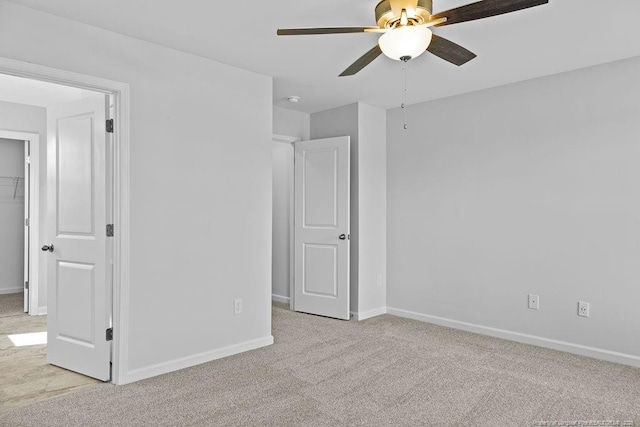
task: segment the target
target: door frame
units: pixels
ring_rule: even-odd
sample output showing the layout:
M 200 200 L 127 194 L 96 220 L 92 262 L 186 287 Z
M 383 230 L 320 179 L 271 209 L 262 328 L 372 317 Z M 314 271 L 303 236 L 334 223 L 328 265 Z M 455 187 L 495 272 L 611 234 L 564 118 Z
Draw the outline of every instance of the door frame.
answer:
M 0 129 L 0 138 L 29 142 L 30 158 L 29 189 L 29 200 L 24 202 L 29 204 L 29 246 L 28 250 L 30 262 L 29 263 L 29 306 L 28 315 L 37 315 L 46 314 L 46 310 L 40 313 L 38 302 L 38 288 L 40 283 L 39 276 L 39 262 L 40 252 L 38 248 L 40 228 L 39 202 L 40 190 L 39 177 L 40 153 L 40 135 L 37 133 L 12 131 Z
M 112 373 L 111 383 L 122 384 L 127 383 L 128 357 L 130 270 L 130 89 L 128 84 L 30 63 L 0 57 L 0 73 L 79 88 L 113 95 L 114 105 L 114 128 L 113 139 L 114 143 L 113 172 L 113 218 L 115 226 L 113 244 L 112 316 L 113 320 Z
M 289 274 L 289 306 L 292 311 L 294 309 L 295 287 L 295 253 L 294 249 L 295 243 L 295 193 L 294 195 L 295 189 L 295 178 L 293 172 L 290 177 L 289 188 L 289 259 L 290 263 Z M 272 141 L 275 142 L 288 144 L 292 146 L 292 153 L 290 161 L 291 169 L 292 173 L 294 170 L 295 148 L 294 146 L 296 142 L 300 142 L 301 138 L 283 135 L 273 134 L 272 137 Z

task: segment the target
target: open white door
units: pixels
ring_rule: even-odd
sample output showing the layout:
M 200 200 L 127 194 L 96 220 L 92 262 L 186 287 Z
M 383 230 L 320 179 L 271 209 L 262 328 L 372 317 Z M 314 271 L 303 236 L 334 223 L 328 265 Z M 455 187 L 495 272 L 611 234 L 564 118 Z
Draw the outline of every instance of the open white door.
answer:
M 25 141 L 25 161 L 24 184 L 24 207 L 25 211 L 24 232 L 24 312 L 29 314 L 29 303 L 30 299 L 29 290 L 30 274 L 29 276 L 30 266 L 30 229 L 29 225 L 30 217 L 30 150 L 30 141 Z
M 298 311 L 342 319 L 350 320 L 350 298 L 349 268 L 350 246 L 349 242 L 350 224 L 350 137 L 339 137 L 327 139 L 299 142 L 295 143 L 295 277 L 294 309 Z
M 73 371 L 105 381 L 110 379 L 110 344 L 105 334 L 110 325 L 110 311 L 111 303 L 108 299 L 106 236 L 106 159 L 105 96 L 99 96 L 48 108 L 48 146 L 47 189 L 48 196 L 47 233 L 49 237 L 42 249 L 46 254 L 48 269 L 48 362 Z

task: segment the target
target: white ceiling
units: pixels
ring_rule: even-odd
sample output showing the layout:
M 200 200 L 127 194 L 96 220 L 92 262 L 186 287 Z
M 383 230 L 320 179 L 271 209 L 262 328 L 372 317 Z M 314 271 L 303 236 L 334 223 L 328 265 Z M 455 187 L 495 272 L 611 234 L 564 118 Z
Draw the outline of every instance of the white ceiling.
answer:
M 245 0 L 225 1 L 197 0 L 175 1 L 163 0 L 10 0 L 16 3 L 147 41 L 198 55 L 274 77 L 274 105 L 309 112 L 313 112 L 358 101 L 385 108 L 398 107 L 401 99 L 400 63 L 382 56 L 354 77 L 336 77 L 350 64 L 377 43 L 376 34 L 353 34 L 314 36 L 276 37 L 277 28 L 317 26 L 375 26 L 374 10 L 377 0 L 318 0 L 314 2 L 294 0 Z M 430 54 L 425 54 L 410 62 L 408 68 L 408 103 L 415 103 L 562 72 L 640 55 L 640 0 L 550 0 L 549 4 L 501 16 L 439 28 L 434 32 L 463 46 L 477 54 L 478 58 L 461 67 L 454 66 Z M 435 12 L 467 4 L 471 0 L 433 0 Z M 302 99 L 299 104 L 286 103 L 285 97 L 298 94 Z
M 55 84 L 51 83 L 0 74 L 0 101 L 43 107 L 47 107 L 80 99 L 84 96 L 82 92 L 87 92 L 80 89 Z

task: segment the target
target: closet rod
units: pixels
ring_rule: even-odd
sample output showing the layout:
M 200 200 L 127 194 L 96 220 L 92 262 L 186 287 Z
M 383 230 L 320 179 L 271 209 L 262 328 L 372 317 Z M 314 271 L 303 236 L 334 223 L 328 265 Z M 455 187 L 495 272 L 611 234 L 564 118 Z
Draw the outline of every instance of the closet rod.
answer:
M 13 198 L 15 200 L 17 196 L 17 191 L 20 181 L 24 181 L 24 177 L 16 177 L 0 176 L 0 179 L 6 179 L 14 181 L 15 184 Z

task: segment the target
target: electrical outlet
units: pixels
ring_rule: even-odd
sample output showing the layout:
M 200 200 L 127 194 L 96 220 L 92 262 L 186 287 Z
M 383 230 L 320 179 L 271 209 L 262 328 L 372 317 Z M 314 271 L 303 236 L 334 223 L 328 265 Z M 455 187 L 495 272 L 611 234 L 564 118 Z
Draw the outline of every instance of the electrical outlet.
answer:
M 539 297 L 538 295 L 530 294 L 528 296 L 528 308 L 531 309 L 538 310 L 539 308 Z
M 584 317 L 589 317 L 590 313 L 590 304 L 587 302 L 578 301 L 578 315 Z
M 234 301 L 234 314 L 237 315 L 242 313 L 243 311 L 243 302 L 242 298 L 236 298 Z
M 377 284 L 376 282 L 377 287 L 382 287 L 382 277 L 381 275 L 377 275 Z

